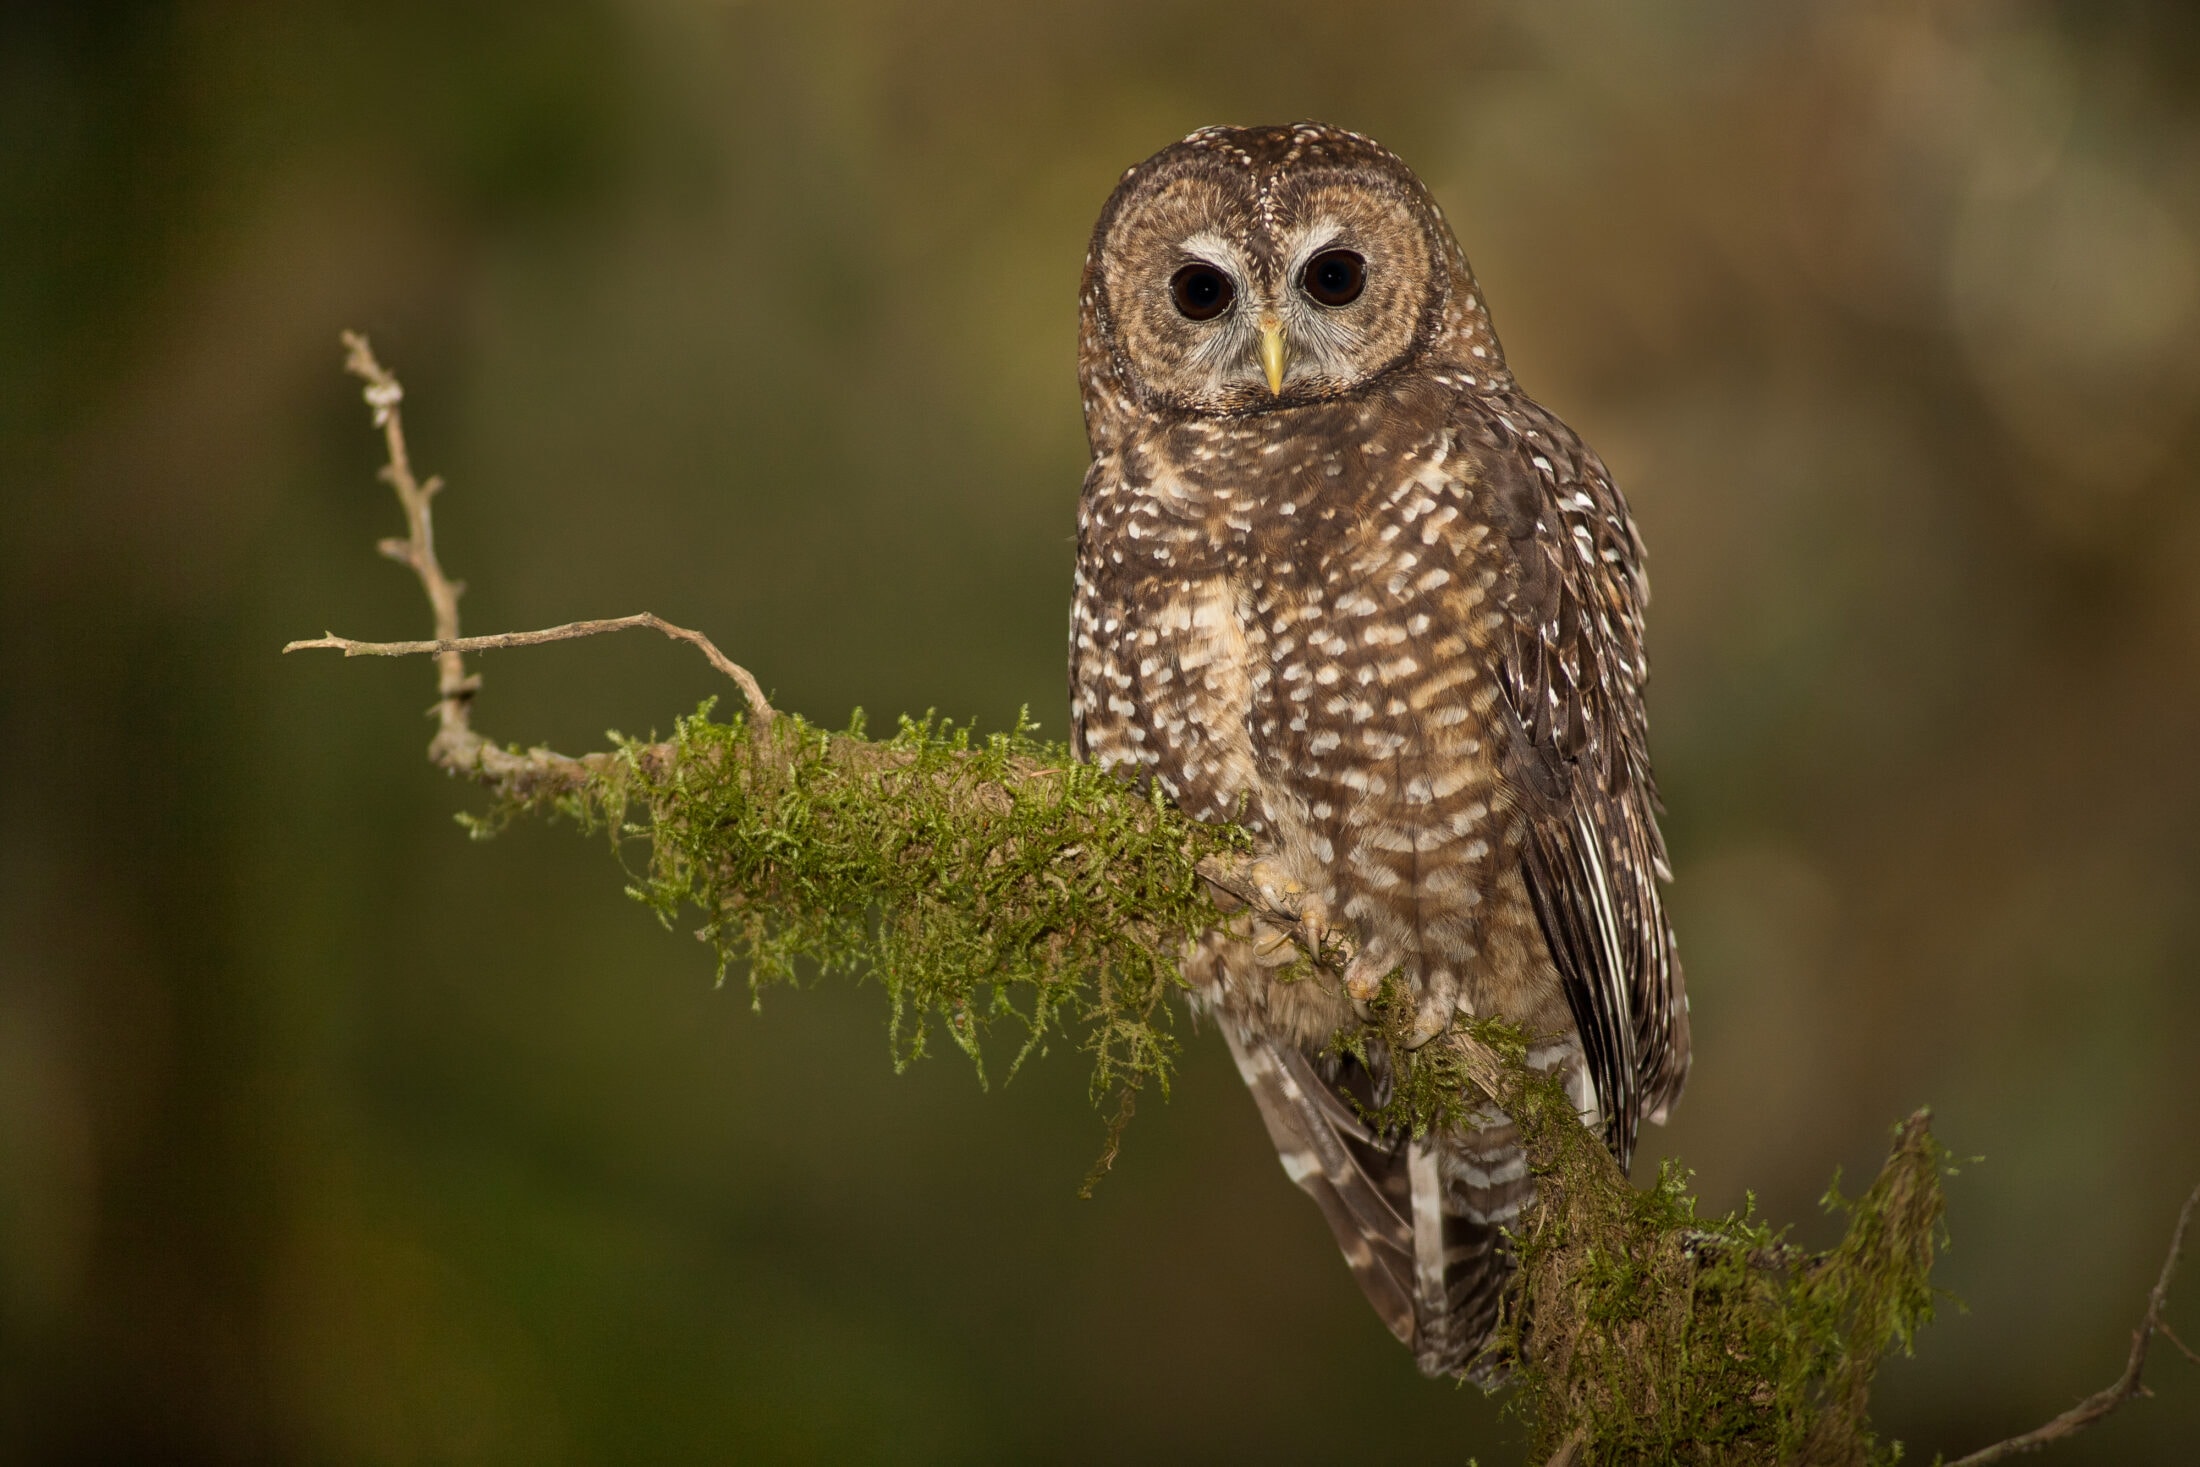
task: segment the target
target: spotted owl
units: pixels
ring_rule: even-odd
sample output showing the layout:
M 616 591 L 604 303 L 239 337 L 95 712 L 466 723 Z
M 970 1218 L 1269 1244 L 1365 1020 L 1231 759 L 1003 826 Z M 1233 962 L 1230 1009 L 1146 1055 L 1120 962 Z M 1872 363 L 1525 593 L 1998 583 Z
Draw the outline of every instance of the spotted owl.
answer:
M 1081 495 L 1071 654 L 1072 742 L 1077 755 L 1151 785 L 1195 818 L 1241 823 L 1317 925 L 1349 935 L 1357 953 L 1342 975 L 1306 974 L 1286 945 L 1218 930 L 1193 947 L 1185 974 L 1225 1037 L 1291 1179 L 1314 1197 L 1373 1307 L 1429 1374 L 1491 1378 L 1483 1352 L 1511 1265 L 1502 1230 L 1534 1195 L 1515 1129 L 1495 1107 L 1420 1139 L 1372 1130 L 1364 1117 L 1388 1095 L 1392 1059 L 1379 1040 L 1341 1050 L 1393 974 L 1412 1003 L 1411 1042 L 1425 1043 L 1463 1015 L 1499 1015 L 1538 1036 L 1529 1060 L 1559 1075 L 1625 1167 L 1642 1118 L 1662 1121 L 1690 1062 L 1687 1004 L 1659 889 L 1669 879 L 1646 743 L 1643 550 L 1624 500 L 1595 453 L 1514 383 L 1469 265 L 1429 191 L 1399 159 L 1368 139 L 1323 125 L 1199 131 L 1125 173 L 1096 224 L 1081 283 L 1080 377 L 1092 459 Z

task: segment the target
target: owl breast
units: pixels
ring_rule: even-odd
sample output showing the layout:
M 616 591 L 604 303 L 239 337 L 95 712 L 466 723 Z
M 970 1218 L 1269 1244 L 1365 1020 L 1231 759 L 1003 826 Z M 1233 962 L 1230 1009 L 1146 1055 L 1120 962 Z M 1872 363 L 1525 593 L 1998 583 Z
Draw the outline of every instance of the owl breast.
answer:
M 1460 1006 L 1530 1020 L 1553 1016 L 1516 1011 L 1528 955 L 1492 855 L 1510 840 L 1500 770 L 1508 735 L 1496 666 L 1508 537 L 1497 533 L 1473 463 L 1446 429 L 1405 435 L 1384 425 L 1412 419 L 1379 402 L 1302 411 L 1289 429 L 1200 421 L 1094 463 L 1084 506 L 1074 633 L 1073 722 L 1081 755 L 1149 780 L 1196 818 L 1239 821 L 1272 847 L 1274 862 L 1361 943 L 1360 979 L 1400 971 L 1435 1028 Z M 1308 1027 L 1334 1026 L 1344 1014 L 1306 1013 Z

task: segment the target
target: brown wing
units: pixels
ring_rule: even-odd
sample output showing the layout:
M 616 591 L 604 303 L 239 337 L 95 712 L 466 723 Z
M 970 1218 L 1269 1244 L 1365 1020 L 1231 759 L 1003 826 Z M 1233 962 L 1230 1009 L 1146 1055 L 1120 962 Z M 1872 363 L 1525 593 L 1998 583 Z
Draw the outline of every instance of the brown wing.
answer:
M 1686 994 L 1658 888 L 1672 877 L 1658 824 L 1646 732 L 1642 548 L 1622 497 L 1598 458 L 1558 419 L 1522 395 L 1510 395 L 1478 405 L 1464 425 L 1513 538 L 1517 572 L 1508 608 L 1513 620 L 1500 677 L 1518 730 L 1508 767 L 1531 819 L 1526 871 L 1531 897 L 1581 1035 L 1608 1141 L 1623 1165 L 1630 1159 L 1640 1118 L 1660 1119 L 1681 1089 L 1690 1060 Z

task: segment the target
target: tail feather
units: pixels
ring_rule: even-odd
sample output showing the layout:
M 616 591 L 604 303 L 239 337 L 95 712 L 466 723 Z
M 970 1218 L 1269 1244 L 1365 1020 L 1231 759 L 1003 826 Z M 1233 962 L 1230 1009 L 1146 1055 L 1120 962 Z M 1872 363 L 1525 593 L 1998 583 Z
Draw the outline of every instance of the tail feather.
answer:
M 1503 1231 L 1532 1202 L 1536 1188 L 1512 1121 L 1494 1107 L 1484 1106 L 1460 1128 L 1417 1139 L 1375 1133 L 1357 1107 L 1379 1105 L 1388 1083 L 1379 1055 L 1373 1070 L 1352 1060 L 1317 1060 L 1224 1014 L 1220 1025 L 1289 1177 L 1318 1204 L 1356 1279 L 1387 1328 L 1411 1349 L 1425 1374 L 1462 1376 L 1493 1387 L 1501 1374 L 1481 1358 L 1513 1267 Z M 1579 1045 L 1562 1045 L 1530 1059 L 1551 1068 L 1581 1069 Z
M 1304 1055 L 1226 1019 L 1221 1025 L 1239 1070 L 1256 1103 L 1287 1175 L 1314 1199 L 1329 1224 L 1350 1269 L 1385 1325 L 1404 1343 L 1414 1342 L 1416 1312 L 1411 1231 L 1400 1209 L 1404 1198 L 1393 1156 L 1327 1084 L 1323 1084 Z

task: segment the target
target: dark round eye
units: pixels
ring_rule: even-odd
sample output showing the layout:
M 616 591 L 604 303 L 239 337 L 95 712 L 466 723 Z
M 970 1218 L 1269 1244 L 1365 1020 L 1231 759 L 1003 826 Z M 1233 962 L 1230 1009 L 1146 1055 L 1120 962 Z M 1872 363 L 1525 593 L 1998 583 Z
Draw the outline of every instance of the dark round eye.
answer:
M 1197 321 L 1210 320 L 1228 309 L 1234 299 L 1234 288 L 1227 275 L 1211 265 L 1196 263 L 1181 268 L 1171 279 L 1171 292 L 1175 306 L 1184 317 Z
M 1332 249 L 1317 255 L 1307 263 L 1302 274 L 1302 288 L 1318 303 L 1332 308 L 1349 304 L 1360 296 L 1365 284 L 1365 262 L 1359 254 L 1345 249 Z

